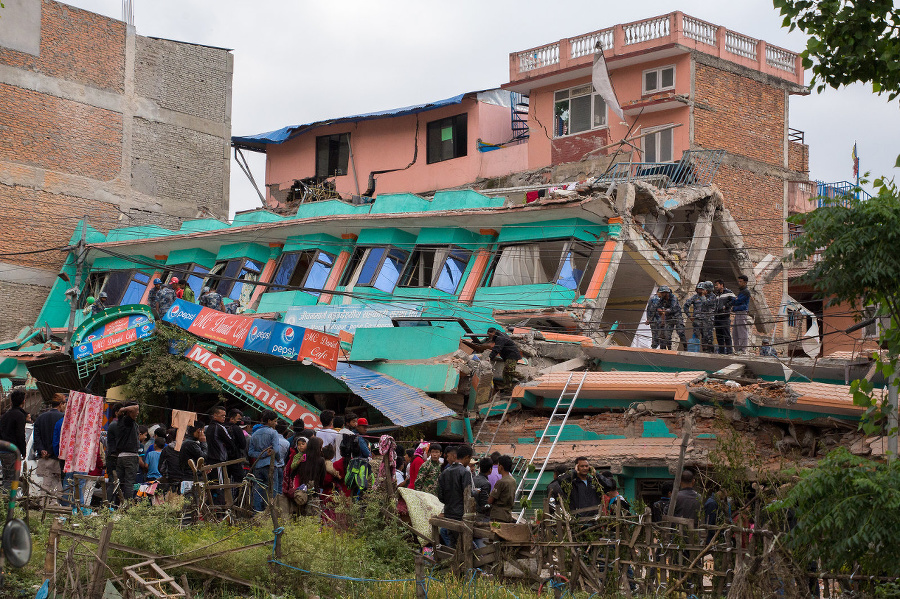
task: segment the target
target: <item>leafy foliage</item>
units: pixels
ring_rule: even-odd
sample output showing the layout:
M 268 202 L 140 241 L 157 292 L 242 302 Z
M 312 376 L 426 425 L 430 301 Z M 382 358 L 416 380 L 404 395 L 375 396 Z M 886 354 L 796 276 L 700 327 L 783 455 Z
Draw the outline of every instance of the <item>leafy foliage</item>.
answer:
M 773 0 L 774 5 L 784 17 L 784 27 L 797 28 L 810 35 L 806 49 L 802 54 L 805 68 L 812 68 L 814 77 L 812 83 L 820 92 L 827 86 L 835 88 L 859 81 L 871 83 L 876 93 L 886 92 L 892 101 L 900 94 L 900 17 L 892 0 Z
M 798 522 L 788 536 L 788 545 L 806 561 L 822 560 L 822 567 L 833 572 L 854 571 L 858 563 L 860 575 L 900 576 L 900 545 L 896 541 L 900 533 L 900 461 L 877 462 L 854 456 L 846 448 L 839 448 L 824 458 L 816 468 L 803 473 L 800 480 L 775 507 L 793 509 Z

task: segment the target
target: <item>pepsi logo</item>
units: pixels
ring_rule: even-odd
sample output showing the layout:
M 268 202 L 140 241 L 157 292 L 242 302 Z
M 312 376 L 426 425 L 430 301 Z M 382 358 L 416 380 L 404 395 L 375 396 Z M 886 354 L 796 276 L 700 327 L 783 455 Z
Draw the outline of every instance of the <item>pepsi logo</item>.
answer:
M 269 339 L 271 335 L 270 331 L 261 330 L 258 326 L 254 325 L 250 331 L 247 337 L 247 341 L 251 343 L 258 340 L 262 340 L 264 341 Z
M 287 344 L 292 342 L 295 336 L 294 329 L 291 327 L 286 327 L 282 332 L 281 337 L 283 342 Z
M 171 309 L 169 310 L 168 315 L 170 318 L 174 318 L 178 315 L 179 311 L 179 309 L 177 305 L 173 305 Z

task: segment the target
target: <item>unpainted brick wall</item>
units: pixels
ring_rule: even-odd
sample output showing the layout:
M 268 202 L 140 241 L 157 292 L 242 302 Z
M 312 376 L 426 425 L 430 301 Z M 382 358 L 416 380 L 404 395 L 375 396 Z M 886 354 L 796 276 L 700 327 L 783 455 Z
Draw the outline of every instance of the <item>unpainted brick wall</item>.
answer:
M 0 159 L 65 173 L 83 176 L 103 181 L 114 179 L 121 169 L 122 141 L 122 114 L 115 112 L 5 84 L 0 84 Z
M 14 318 L 7 314 L 4 318 L 0 318 L 0 340 L 9 340 L 14 338 L 24 326 L 34 323 L 37 318 L 50 290 L 49 287 L 0 281 L 0 300 L 6 308 L 7 312 L 14 311 Z
M 809 145 L 790 142 L 789 145 L 789 169 L 795 171 L 803 173 L 809 173 Z
M 135 189 L 146 194 L 182 201 L 191 205 L 218 208 L 223 207 L 223 183 L 225 179 L 225 150 L 221 138 L 176 126 L 134 118 L 132 169 L 132 184 Z
M 42 0 L 40 56 L 34 56 L 0 47 L 0 63 L 118 93 L 124 92 L 125 48 L 125 23 L 117 20 L 49 0 Z
M 551 141 L 551 164 L 555 165 L 558 164 L 579 161 L 589 152 L 605 145 L 609 142 L 609 134 L 607 129 L 601 129 L 554 139 Z
M 164 108 L 220 122 L 230 115 L 226 115 L 226 99 L 229 79 L 227 53 L 220 49 L 141 37 L 137 37 L 136 49 L 135 85 L 137 94 L 155 101 Z

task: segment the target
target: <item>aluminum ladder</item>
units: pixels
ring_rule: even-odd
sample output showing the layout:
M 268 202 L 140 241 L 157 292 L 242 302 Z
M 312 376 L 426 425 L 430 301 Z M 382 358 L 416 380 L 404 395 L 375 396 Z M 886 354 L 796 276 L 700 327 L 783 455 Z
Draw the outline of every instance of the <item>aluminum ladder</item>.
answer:
M 510 406 L 513 402 L 512 398 L 510 395 L 506 400 L 506 404 L 501 416 L 501 418 L 492 434 L 491 439 L 484 454 L 489 457 L 498 432 L 503 425 L 508 414 Z M 498 392 L 494 397 L 489 405 L 487 413 L 485 417 L 480 424 L 478 431 L 474 438 L 473 445 L 477 445 L 483 429 L 495 406 L 496 406 L 497 398 L 501 395 Z
M 518 485 L 515 495 L 515 501 L 519 501 L 522 494 L 527 492 L 527 499 L 531 500 L 538 486 L 552 455 L 586 379 L 589 373 L 585 371 L 577 382 L 577 387 L 573 380 L 577 373 L 571 372 L 550 417 L 547 422 L 529 463 L 528 464 L 535 469 L 527 468 Z M 540 457 L 541 450 L 546 442 L 551 442 L 550 446 L 545 455 Z M 526 507 L 519 512 L 516 522 L 522 522 L 526 512 Z M 537 460 L 541 460 L 540 468 L 538 469 L 535 464 Z M 553 426 L 557 427 L 555 432 L 551 434 L 550 431 Z

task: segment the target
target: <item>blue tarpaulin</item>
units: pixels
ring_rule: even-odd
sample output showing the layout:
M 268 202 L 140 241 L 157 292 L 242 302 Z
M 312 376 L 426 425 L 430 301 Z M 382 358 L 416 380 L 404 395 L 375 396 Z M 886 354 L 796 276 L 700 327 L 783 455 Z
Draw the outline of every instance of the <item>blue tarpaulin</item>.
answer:
M 320 369 L 344 384 L 355 394 L 380 412 L 393 423 L 403 428 L 456 415 L 456 413 L 441 402 L 429 396 L 425 393 L 390 376 L 373 371 L 363 367 L 345 362 L 338 362 L 336 370 L 331 371 L 324 368 Z
M 248 136 L 232 136 L 232 143 L 237 146 L 257 151 L 265 151 L 265 146 L 271 144 L 280 144 L 295 136 L 306 132 L 316 127 L 345 122 L 353 122 L 414 114 L 446 106 L 460 104 L 467 94 L 463 93 L 450 98 L 434 102 L 375 112 L 320 121 L 302 125 L 288 126 L 274 131 Z

